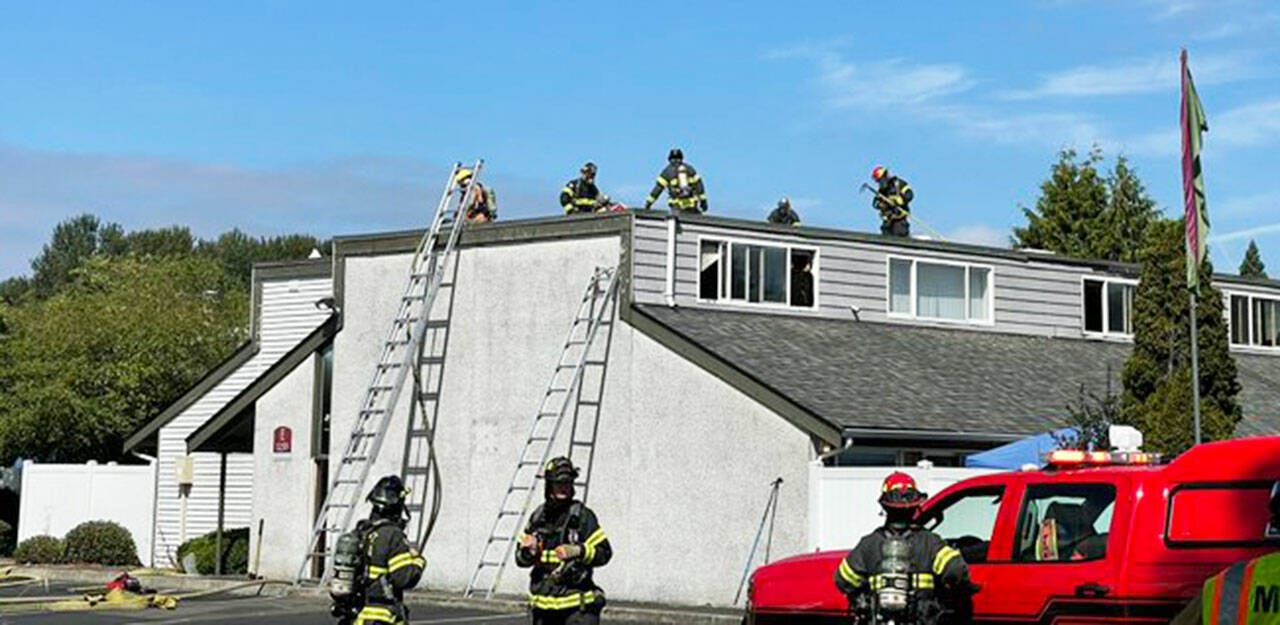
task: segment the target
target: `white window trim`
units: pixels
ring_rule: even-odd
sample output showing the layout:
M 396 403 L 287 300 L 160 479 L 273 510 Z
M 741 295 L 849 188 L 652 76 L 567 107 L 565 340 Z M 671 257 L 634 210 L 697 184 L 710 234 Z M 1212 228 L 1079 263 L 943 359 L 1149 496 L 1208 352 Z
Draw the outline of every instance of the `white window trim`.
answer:
M 762 309 L 816 311 L 820 309 L 820 267 L 821 255 L 819 246 L 796 244 L 785 241 L 759 239 L 711 234 L 698 234 L 697 239 L 697 260 L 696 299 L 698 303 L 720 306 L 734 306 L 752 309 Z M 726 282 L 724 276 L 728 276 L 728 282 L 732 280 L 730 261 L 732 256 L 731 250 L 721 258 L 721 278 L 717 284 L 717 299 L 706 299 L 701 296 L 702 277 L 701 256 L 704 241 L 731 244 L 726 248 L 727 252 L 732 244 L 753 245 L 786 249 L 787 262 L 785 287 L 786 291 L 786 302 L 753 302 L 730 298 L 724 290 Z M 811 306 L 799 306 L 790 304 L 791 298 L 791 254 L 793 250 L 810 251 L 813 255 L 811 273 L 813 280 L 813 302 Z
M 1115 332 L 1109 330 L 1109 300 L 1107 292 L 1107 284 L 1111 282 L 1135 286 L 1134 302 L 1136 307 L 1136 288 L 1140 280 L 1135 279 L 1107 276 L 1087 275 L 1082 275 L 1080 281 L 1080 326 L 1083 336 L 1099 338 L 1120 338 L 1132 340 L 1134 333 Z M 1102 317 L 1104 331 L 1100 332 L 1087 330 L 1086 325 L 1087 310 L 1085 309 L 1084 294 L 1084 286 L 1086 281 L 1103 282 L 1102 302 L 1103 306 Z M 1130 318 L 1131 326 L 1134 320 Z
M 1254 325 L 1252 320 L 1253 304 L 1253 299 L 1260 299 L 1280 302 L 1280 295 L 1262 294 L 1248 291 L 1228 290 L 1222 290 L 1224 300 L 1224 314 L 1226 318 L 1229 350 L 1252 351 L 1267 353 L 1273 353 L 1280 352 L 1280 345 L 1272 346 L 1259 345 L 1253 342 Z M 1232 296 L 1247 297 L 1247 307 L 1250 317 L 1249 321 L 1246 325 L 1247 342 L 1243 344 L 1232 342 L 1231 338 L 1233 321 L 1232 302 Z
M 887 318 L 957 325 L 995 326 L 995 269 L 993 265 L 930 257 L 887 254 L 885 262 L 885 310 Z M 920 262 L 938 265 L 961 267 L 966 269 L 964 282 L 966 319 L 952 319 L 933 317 L 922 317 L 917 314 L 917 269 Z M 891 270 L 893 259 L 911 262 L 909 290 L 909 299 L 910 313 L 891 312 L 892 284 Z M 970 268 L 987 269 L 988 290 L 986 319 L 968 319 L 969 310 Z

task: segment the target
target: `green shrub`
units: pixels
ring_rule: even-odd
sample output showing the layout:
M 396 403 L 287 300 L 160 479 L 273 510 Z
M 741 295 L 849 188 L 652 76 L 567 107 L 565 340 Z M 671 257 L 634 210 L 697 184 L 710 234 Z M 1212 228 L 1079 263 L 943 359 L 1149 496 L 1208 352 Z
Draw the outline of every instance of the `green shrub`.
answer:
M 76 526 L 66 535 L 64 558 L 65 562 L 102 564 L 112 566 L 131 566 L 139 564 L 134 540 L 128 530 L 116 523 L 108 521 L 89 521 Z
M 9 556 L 13 548 L 14 531 L 11 525 L 0 519 L 0 556 Z
M 222 573 L 228 575 L 240 575 L 248 573 L 249 535 L 249 528 L 224 529 L 222 543 L 224 555 Z M 216 569 L 215 552 L 216 532 L 209 533 L 192 539 L 179 546 L 177 554 L 178 563 L 182 563 L 188 553 L 194 554 L 196 562 L 196 570 L 184 572 L 206 575 L 213 575 Z
M 43 535 L 37 535 L 29 538 L 19 543 L 14 551 L 14 559 L 23 564 L 55 564 L 61 562 L 64 551 L 64 544 L 62 540 L 51 536 Z

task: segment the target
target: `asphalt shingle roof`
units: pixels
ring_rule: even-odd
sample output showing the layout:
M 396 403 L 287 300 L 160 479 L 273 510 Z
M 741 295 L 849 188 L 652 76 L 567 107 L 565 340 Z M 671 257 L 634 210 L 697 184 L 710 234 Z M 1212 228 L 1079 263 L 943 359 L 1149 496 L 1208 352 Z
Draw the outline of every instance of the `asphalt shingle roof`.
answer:
M 824 419 L 843 427 L 1027 435 L 1045 432 L 1064 423 L 1068 403 L 1078 400 L 1080 385 L 1101 394 L 1111 373 L 1112 387 L 1118 393 L 1120 373 L 1131 348 L 1130 344 L 1106 341 L 1040 337 L 991 332 L 728 311 L 636 305 L 641 312 Z M 1280 356 L 1236 354 L 1245 418 L 1238 427 L 1237 435 L 1280 434 Z

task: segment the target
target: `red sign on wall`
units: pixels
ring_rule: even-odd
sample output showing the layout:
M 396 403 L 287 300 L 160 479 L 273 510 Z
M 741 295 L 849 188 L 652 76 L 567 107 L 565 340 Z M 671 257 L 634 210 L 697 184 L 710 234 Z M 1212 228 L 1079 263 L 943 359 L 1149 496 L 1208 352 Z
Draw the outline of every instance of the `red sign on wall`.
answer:
M 273 453 L 291 453 L 292 445 L 292 429 L 286 426 L 278 426 L 273 433 Z

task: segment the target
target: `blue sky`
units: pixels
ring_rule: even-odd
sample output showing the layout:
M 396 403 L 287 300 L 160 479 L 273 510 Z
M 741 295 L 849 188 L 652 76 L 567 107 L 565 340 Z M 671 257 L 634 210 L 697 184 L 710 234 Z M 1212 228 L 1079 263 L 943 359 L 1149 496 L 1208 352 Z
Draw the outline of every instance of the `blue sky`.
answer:
M 133 228 L 185 223 L 205 237 L 236 226 L 255 234 L 307 231 L 322 236 L 422 226 L 450 162 L 484 156 L 505 218 L 557 213 L 555 194 L 585 159 L 600 164 L 599 184 L 614 197 L 638 204 L 671 145 L 680 145 L 707 181 L 712 212 L 759 219 L 785 193 L 810 224 L 874 231 L 877 219 L 856 188 L 879 163 L 910 179 L 917 192 L 916 215 L 950 239 L 1003 244 L 1062 146 L 1128 154 L 1162 208 L 1176 213 L 1180 204 L 1177 51 L 1186 45 L 1210 125 L 1203 155 L 1216 264 L 1233 272 L 1251 235 L 1280 275 L 1280 7 L 1268 0 L 1059 0 L 1035 2 L 895 3 L 415 3 L 406 5 L 305 3 L 22 3 L 7 6 L 0 24 L 0 277 L 24 273 L 55 222 L 86 210 Z

